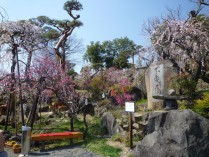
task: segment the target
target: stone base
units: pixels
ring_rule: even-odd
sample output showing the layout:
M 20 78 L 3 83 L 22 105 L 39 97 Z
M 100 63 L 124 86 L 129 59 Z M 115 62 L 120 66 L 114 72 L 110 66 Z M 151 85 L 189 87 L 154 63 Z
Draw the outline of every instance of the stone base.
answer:
M 165 110 L 168 110 L 166 111 L 170 110 L 174 110 L 178 109 L 178 104 L 176 100 L 165 100 L 164 102 L 165 108 Z

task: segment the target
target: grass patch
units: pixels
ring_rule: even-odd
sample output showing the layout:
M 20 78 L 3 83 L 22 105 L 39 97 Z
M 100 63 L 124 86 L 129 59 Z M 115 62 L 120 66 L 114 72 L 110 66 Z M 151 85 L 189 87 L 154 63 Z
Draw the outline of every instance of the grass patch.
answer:
M 101 127 L 101 123 L 100 125 L 101 120 L 99 117 L 93 116 L 95 117 L 87 116 L 87 122 L 89 127 L 88 131 L 88 135 L 86 136 L 86 140 L 84 141 L 81 139 L 73 139 L 74 145 L 84 145 L 90 150 L 95 153 L 100 155 L 114 157 L 118 157 L 121 151 L 121 149 L 112 147 L 107 144 L 107 139 L 104 139 L 103 137 L 105 133 L 105 129 Z M 40 131 L 43 132 L 61 132 L 70 130 L 70 119 L 66 118 L 62 120 L 59 118 L 54 117 L 56 118 L 52 118 L 50 124 L 46 125 L 44 125 L 46 119 L 44 117 L 41 125 L 37 120 L 37 122 L 34 127 L 34 132 L 39 133 Z M 45 149 L 52 149 L 62 147 L 69 146 L 69 140 L 58 140 L 54 141 L 49 141 L 46 145 Z M 79 116 L 78 118 L 74 120 L 74 129 L 84 131 L 84 124 L 82 120 L 82 116 Z M 39 130 L 39 129 L 42 125 L 42 130 Z M 45 128 L 43 128 L 43 126 L 45 126 Z M 36 127 L 37 129 L 36 131 L 35 129 Z M 35 148 L 33 149 L 37 149 L 39 148 Z
M 136 112 L 145 111 L 147 107 L 147 104 L 148 100 L 146 99 L 142 99 L 140 100 L 135 102 L 136 106 Z
M 107 140 L 108 139 L 104 138 L 105 133 L 105 129 L 101 127 L 101 118 L 94 116 L 96 117 L 87 116 L 87 120 L 88 126 L 89 127 L 85 142 L 83 139 L 74 139 L 73 142 L 73 146 L 86 146 L 86 148 L 99 155 L 112 157 L 116 157 L 120 156 L 121 149 L 113 147 L 107 144 Z M 55 116 L 53 117 L 55 118 L 50 118 L 43 116 L 41 119 L 41 121 L 39 120 L 35 122 L 32 133 L 34 134 L 43 133 L 56 132 L 60 132 L 69 131 L 70 129 L 70 119 L 68 118 L 63 118 L 65 119 Z M 56 140 L 54 141 L 46 141 L 45 149 L 47 150 L 54 149 L 62 147 L 62 148 L 67 147 L 69 146 L 70 142 L 69 140 Z M 81 130 L 82 132 L 85 129 L 84 124 L 82 120 L 82 116 L 78 116 L 78 117 L 79 118 L 74 120 L 74 127 L 75 131 Z M 15 133 L 15 129 L 10 126 L 8 126 L 8 130 L 14 134 Z M 18 133 L 21 133 L 21 126 L 18 126 Z M 37 150 L 40 148 L 38 147 L 32 147 L 32 150 Z M 4 130 L 4 126 L 0 126 L 0 128 Z
M 121 151 L 121 149 L 120 148 L 116 148 L 111 146 L 107 144 L 107 139 L 96 139 L 92 141 L 87 145 L 87 148 L 91 150 L 91 151 L 96 153 L 97 154 L 98 154 L 111 157 L 118 157 Z
M 146 103 L 147 103 L 148 100 L 146 99 L 142 99 L 138 101 L 136 101 L 136 105 L 140 105 Z
M 117 133 L 111 137 L 111 140 L 115 142 L 120 142 L 121 143 L 125 142 L 125 138 L 123 137 L 118 133 Z

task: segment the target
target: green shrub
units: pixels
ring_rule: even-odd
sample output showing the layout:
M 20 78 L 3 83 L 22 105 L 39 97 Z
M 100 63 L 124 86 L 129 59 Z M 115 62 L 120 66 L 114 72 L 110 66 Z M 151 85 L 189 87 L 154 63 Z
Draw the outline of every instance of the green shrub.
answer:
M 209 93 L 205 93 L 203 96 L 203 98 L 195 101 L 196 102 L 193 108 L 194 111 L 207 118 L 209 118 Z
M 190 99 L 194 100 L 197 96 L 196 89 L 197 82 L 193 79 L 191 75 L 184 73 L 180 73 L 182 74 L 179 74 L 171 79 L 170 87 L 181 91 L 180 94 L 187 95 Z
M 106 133 L 106 128 L 102 127 L 101 124 L 101 119 L 100 118 L 95 116 L 96 117 L 92 117 L 91 124 L 89 124 L 89 129 L 88 133 L 91 135 L 97 135 L 104 136 Z

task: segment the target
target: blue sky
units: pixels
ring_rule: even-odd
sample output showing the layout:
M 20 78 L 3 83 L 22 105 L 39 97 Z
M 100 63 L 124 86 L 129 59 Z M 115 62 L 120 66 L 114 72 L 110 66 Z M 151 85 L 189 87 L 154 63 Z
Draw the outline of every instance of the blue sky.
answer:
M 182 9 L 182 15 L 186 16 L 189 10 L 195 9 L 194 4 L 193 4 L 187 0 L 79 0 L 83 5 L 83 10 L 79 13 L 81 16 L 80 20 L 85 24 L 83 26 L 75 30 L 76 37 L 82 40 L 85 47 L 92 41 L 98 41 L 102 42 L 106 40 L 110 40 L 126 36 L 137 44 L 145 46 L 146 44 L 146 37 L 142 35 L 141 30 L 144 22 L 145 22 L 150 18 L 164 16 L 167 12 L 166 7 L 169 8 L 176 9 L 180 4 Z M 63 5 L 66 0 L 0 0 L 0 4 L 7 12 L 10 21 L 33 18 L 38 16 L 43 15 L 56 19 L 69 19 L 67 13 L 62 9 Z M 76 64 L 76 71 L 78 72 L 83 65 L 82 56 L 84 54 L 77 54 L 79 55 L 73 56 Z

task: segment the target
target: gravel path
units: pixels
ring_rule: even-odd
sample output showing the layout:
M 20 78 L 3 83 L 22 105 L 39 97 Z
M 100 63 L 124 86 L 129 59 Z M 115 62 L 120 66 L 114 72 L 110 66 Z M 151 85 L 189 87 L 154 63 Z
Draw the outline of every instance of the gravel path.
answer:
M 103 157 L 98 155 L 97 155 L 87 150 L 85 147 L 80 146 L 78 147 L 65 147 L 51 150 L 41 151 L 42 152 L 38 151 L 32 152 L 27 156 L 30 157 L 47 157 L 45 156 L 52 157 L 56 157 L 54 156 L 59 157 Z M 10 150 L 6 148 L 5 150 L 8 154 L 8 157 L 18 157 L 19 155 L 20 154 L 15 154 Z

